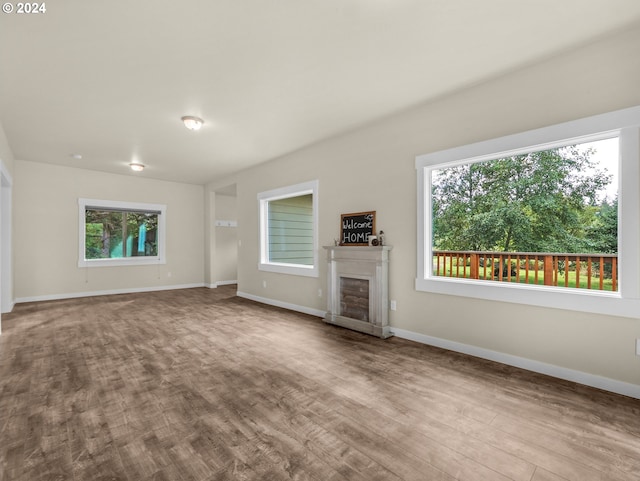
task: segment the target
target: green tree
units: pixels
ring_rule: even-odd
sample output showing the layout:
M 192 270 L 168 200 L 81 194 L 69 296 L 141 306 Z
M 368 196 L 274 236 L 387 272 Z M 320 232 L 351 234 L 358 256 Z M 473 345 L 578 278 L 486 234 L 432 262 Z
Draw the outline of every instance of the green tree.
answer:
M 599 170 L 591 157 L 593 152 L 572 146 L 503 158 L 486 162 L 461 165 L 436 171 L 432 182 L 433 216 L 433 244 L 437 249 L 456 250 L 481 250 L 547 252 L 579 252 L 595 248 L 588 240 L 589 223 L 583 222 L 589 210 L 598 205 L 598 195 L 611 180 L 605 170 Z
M 158 215 L 154 213 L 138 212 L 129 212 L 98 210 L 88 209 L 85 213 L 86 234 L 85 257 L 89 259 L 97 259 L 123 256 L 128 257 L 141 255 L 152 256 L 157 255 L 157 241 L 156 237 L 158 224 Z M 143 252 L 139 252 L 138 245 L 141 226 L 144 226 L 145 235 Z
M 618 252 L 618 199 L 617 196 L 611 204 L 605 201 L 600 205 L 595 213 L 595 218 L 587 232 L 587 236 L 591 244 L 594 251 L 602 253 L 611 253 L 613 254 Z
M 122 242 L 122 215 L 120 212 L 95 210 L 91 209 L 85 211 L 86 235 L 85 256 L 87 259 L 108 258 L 110 257 L 111 248 L 118 242 Z

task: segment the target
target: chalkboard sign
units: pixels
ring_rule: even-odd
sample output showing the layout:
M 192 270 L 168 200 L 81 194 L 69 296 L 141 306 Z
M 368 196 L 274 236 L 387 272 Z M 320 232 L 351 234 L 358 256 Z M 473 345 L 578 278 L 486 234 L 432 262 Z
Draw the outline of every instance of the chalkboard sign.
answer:
M 364 246 L 368 245 L 368 237 L 375 234 L 375 211 L 346 214 L 341 214 L 341 224 L 340 245 L 359 246 Z

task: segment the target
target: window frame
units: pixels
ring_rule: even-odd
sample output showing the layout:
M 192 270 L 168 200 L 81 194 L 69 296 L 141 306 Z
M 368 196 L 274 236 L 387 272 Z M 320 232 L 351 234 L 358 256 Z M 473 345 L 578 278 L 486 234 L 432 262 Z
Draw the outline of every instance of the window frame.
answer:
M 417 274 L 414 288 L 419 291 L 498 301 L 636 318 L 640 316 L 640 251 L 637 247 L 640 243 L 640 196 L 638 187 L 640 183 L 640 107 L 633 107 L 538 129 L 418 156 L 415 162 L 417 173 Z M 610 138 L 619 137 L 618 240 L 619 292 L 611 292 L 477 280 L 471 280 L 436 276 L 431 272 L 430 263 L 433 248 L 431 240 L 432 219 L 431 172 L 436 169 L 473 162 L 507 157 L 533 151 L 550 149 L 573 143 L 580 143 Z
M 163 204 L 157 204 L 117 201 L 82 198 L 78 198 L 79 214 L 79 242 L 78 267 L 134 266 L 143 265 L 153 265 L 166 264 L 166 214 L 167 206 Z M 100 259 L 86 259 L 86 211 L 87 207 L 94 208 L 98 210 L 102 208 L 114 210 L 149 212 L 149 211 L 158 212 L 158 226 L 157 230 L 158 252 L 158 256 L 139 256 L 118 258 Z
M 258 269 L 262 271 L 310 277 L 319 277 L 318 232 L 318 194 L 319 180 L 310 181 L 258 193 L 257 198 L 259 202 L 259 260 Z M 301 196 L 312 194 L 313 258 L 313 265 L 294 264 L 268 261 L 268 203 L 272 201 Z

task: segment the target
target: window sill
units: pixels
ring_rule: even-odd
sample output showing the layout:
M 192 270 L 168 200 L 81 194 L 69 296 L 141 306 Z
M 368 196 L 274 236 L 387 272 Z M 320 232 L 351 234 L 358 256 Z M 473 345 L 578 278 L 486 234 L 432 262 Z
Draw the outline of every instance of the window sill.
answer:
M 125 258 L 103 259 L 80 260 L 77 266 L 81 268 L 86 267 L 104 267 L 127 266 L 157 265 L 166 264 L 166 260 L 163 260 L 158 257 L 153 257 L 139 258 L 136 257 L 132 258 Z
M 319 277 L 319 272 L 317 266 L 302 266 L 290 264 L 262 263 L 259 262 L 258 269 L 262 271 L 301 276 L 310 277 Z
M 520 284 L 490 281 L 465 280 L 444 278 L 433 278 L 421 279 L 417 278 L 415 282 L 415 287 L 417 291 L 427 292 L 503 302 L 592 313 L 635 318 L 640 317 L 640 299 L 623 298 L 620 293 L 615 293 L 581 289 L 576 289 L 541 286 L 533 286 Z

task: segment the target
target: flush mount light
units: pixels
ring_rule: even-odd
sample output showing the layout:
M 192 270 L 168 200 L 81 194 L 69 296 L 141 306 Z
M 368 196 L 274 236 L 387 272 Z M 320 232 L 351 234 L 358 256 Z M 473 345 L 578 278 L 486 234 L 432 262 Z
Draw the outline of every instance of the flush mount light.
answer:
M 193 116 L 182 116 L 181 119 L 186 127 L 190 130 L 196 131 L 200 129 L 204 123 L 204 122 L 201 118 Z
M 82 159 L 82 155 L 77 153 L 72 153 L 74 154 L 70 154 L 70 157 L 74 158 L 72 159 L 80 160 Z
M 132 170 L 138 172 L 139 172 L 143 171 L 145 167 L 143 164 L 137 163 L 130 163 L 129 165 Z

